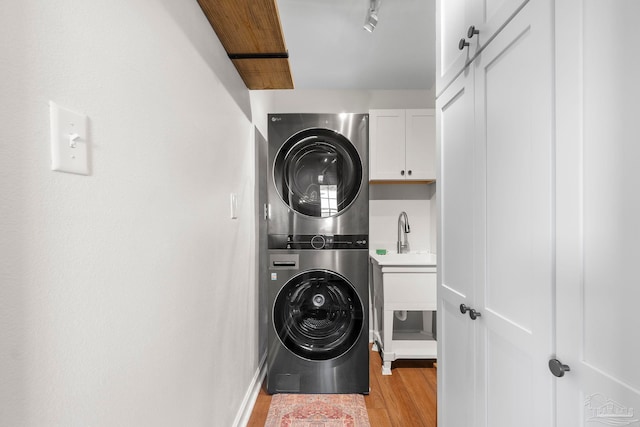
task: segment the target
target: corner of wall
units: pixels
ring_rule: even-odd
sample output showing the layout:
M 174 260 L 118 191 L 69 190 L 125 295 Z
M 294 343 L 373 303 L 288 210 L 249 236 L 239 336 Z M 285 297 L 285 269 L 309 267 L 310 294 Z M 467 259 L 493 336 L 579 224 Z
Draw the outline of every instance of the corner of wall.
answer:
M 266 360 L 267 354 L 265 352 L 260 359 L 259 365 L 254 374 L 248 387 L 239 409 L 232 425 L 234 427 L 246 427 L 249 421 L 262 385 L 266 376 Z

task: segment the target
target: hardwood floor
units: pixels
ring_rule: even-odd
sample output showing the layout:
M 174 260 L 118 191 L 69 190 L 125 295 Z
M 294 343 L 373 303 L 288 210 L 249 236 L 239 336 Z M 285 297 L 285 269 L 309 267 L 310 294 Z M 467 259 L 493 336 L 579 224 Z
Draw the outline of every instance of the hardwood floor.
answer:
M 381 371 L 381 358 L 377 352 L 370 352 L 370 394 L 365 398 L 369 419 L 372 427 L 436 427 L 437 423 L 436 374 L 436 369 L 433 365 L 433 361 L 425 360 L 399 360 L 392 363 L 392 376 L 382 376 Z M 271 398 L 266 392 L 263 384 L 247 427 L 263 427 L 267 416 Z

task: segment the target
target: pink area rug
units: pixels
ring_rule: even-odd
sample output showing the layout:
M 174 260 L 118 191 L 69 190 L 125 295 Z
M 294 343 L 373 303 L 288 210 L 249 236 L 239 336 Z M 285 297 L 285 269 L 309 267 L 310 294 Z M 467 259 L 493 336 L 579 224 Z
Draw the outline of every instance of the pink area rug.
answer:
M 266 422 L 264 427 L 369 427 L 370 425 L 363 396 L 358 394 L 275 394 L 272 398 Z

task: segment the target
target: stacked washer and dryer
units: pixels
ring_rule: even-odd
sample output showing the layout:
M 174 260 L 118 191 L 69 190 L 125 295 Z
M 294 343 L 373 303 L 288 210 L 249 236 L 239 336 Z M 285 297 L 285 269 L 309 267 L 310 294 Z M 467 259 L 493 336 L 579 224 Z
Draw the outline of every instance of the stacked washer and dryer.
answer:
M 270 114 L 268 131 L 270 183 L 268 189 L 269 204 L 268 221 L 269 267 L 268 294 L 270 321 L 268 337 L 267 387 L 268 393 L 369 393 L 368 304 L 368 219 L 369 205 L 368 182 L 368 114 Z

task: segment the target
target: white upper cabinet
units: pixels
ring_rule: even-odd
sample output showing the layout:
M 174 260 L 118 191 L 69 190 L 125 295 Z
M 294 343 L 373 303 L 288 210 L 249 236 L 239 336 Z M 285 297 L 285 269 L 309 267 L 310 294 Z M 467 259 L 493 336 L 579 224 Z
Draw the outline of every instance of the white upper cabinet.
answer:
M 527 0 L 437 0 L 436 7 L 436 90 L 437 96 L 447 87 L 462 70 L 495 36 L 518 11 L 526 4 Z
M 391 110 L 373 110 L 369 111 L 370 119 L 370 180 L 398 181 L 421 180 L 435 180 L 435 111 L 430 109 L 418 109 L 402 110 L 395 109 Z
M 369 110 L 370 142 L 370 180 L 404 180 L 405 170 L 405 143 L 406 137 L 405 110 Z
M 435 110 L 425 109 L 417 110 L 406 110 L 406 144 L 405 161 L 407 173 L 405 175 L 406 179 L 421 180 L 435 180 L 436 176 L 435 161 Z

